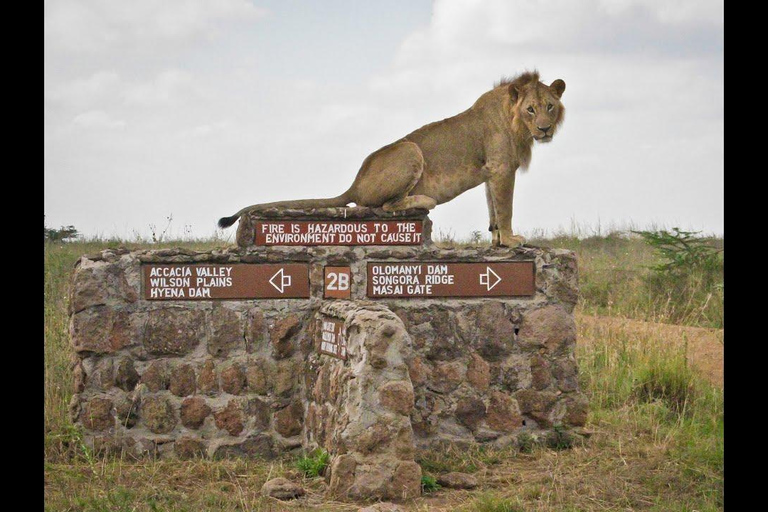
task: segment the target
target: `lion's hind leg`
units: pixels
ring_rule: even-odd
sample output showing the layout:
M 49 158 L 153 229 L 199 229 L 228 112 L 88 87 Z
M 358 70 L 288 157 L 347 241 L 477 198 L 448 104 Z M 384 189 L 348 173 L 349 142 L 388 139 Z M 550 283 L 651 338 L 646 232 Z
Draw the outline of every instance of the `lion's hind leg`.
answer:
M 410 191 L 414 188 L 421 178 L 424 167 L 424 160 L 421 150 L 415 143 L 408 141 L 400 141 L 384 148 L 371 155 L 366 161 L 353 187 L 354 195 L 357 199 L 356 203 L 362 206 L 381 207 L 386 211 L 394 211 L 412 208 L 434 208 L 436 201 L 429 197 L 422 195 L 409 196 Z

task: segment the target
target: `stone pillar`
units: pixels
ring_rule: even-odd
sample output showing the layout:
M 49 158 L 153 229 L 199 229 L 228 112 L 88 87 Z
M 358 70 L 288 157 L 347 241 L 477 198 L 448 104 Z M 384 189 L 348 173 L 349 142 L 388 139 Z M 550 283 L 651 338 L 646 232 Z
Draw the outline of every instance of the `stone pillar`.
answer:
M 317 355 L 310 358 L 307 385 L 310 390 L 306 430 L 306 445 L 320 445 L 332 455 L 330 474 L 330 491 L 341 497 L 389 499 L 396 500 L 409 498 L 420 495 L 421 468 L 414 460 L 413 434 L 410 418 L 414 405 L 414 394 L 405 359 L 411 348 L 411 340 L 400 319 L 384 306 L 370 303 L 339 301 L 323 305 L 318 314 L 319 319 L 332 317 L 344 321 L 347 344 L 347 361 Z

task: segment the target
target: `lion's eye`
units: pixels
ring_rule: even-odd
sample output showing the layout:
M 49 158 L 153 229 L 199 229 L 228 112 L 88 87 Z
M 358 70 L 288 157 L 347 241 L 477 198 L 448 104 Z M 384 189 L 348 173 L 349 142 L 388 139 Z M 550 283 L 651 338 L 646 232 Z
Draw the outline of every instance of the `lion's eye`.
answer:
M 527 109 L 527 110 L 530 114 L 534 114 L 534 110 L 532 106 L 529 106 Z
M 553 104 L 548 104 L 547 109 L 549 111 L 550 111 L 554 108 Z

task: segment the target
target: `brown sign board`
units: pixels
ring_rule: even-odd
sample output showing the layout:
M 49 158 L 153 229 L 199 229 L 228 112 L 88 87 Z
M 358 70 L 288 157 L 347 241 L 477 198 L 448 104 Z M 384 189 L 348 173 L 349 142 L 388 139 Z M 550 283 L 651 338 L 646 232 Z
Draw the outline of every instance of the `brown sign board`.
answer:
M 318 320 L 319 328 L 315 331 L 319 334 L 320 338 L 317 342 L 318 349 L 320 353 L 329 355 L 346 361 L 347 355 L 346 332 L 344 325 L 344 321 L 323 315 L 322 314 Z
M 259 264 L 146 264 L 142 265 L 143 275 L 143 297 L 148 300 L 192 300 L 310 298 L 309 280 L 309 265 L 305 263 Z
M 416 220 L 401 219 L 384 221 L 292 221 L 272 221 L 260 220 L 254 221 L 256 246 L 321 246 L 394 245 L 420 245 L 423 240 L 423 220 Z
M 324 269 L 324 298 L 351 299 L 351 268 L 348 266 L 326 266 Z
M 479 263 L 455 262 L 369 262 L 367 266 L 367 296 L 371 298 L 414 297 L 504 297 L 531 296 L 535 294 L 535 265 L 533 261 L 513 261 L 509 262 L 483 262 Z

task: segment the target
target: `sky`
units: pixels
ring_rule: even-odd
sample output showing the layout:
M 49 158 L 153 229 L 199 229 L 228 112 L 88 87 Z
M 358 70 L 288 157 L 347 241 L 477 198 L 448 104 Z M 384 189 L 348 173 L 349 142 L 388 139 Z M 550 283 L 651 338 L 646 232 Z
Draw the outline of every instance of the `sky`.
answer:
M 513 231 L 527 234 L 576 229 L 588 234 L 614 227 L 674 227 L 723 235 L 724 114 L 723 1 L 699 0 L 389 0 L 385 2 L 284 0 L 46 0 L 44 6 L 44 209 L 46 227 L 74 226 L 83 235 L 129 239 L 164 233 L 177 237 L 207 237 L 217 233 L 216 220 L 251 204 L 281 200 L 336 196 L 348 188 L 367 155 L 424 125 L 465 111 L 500 78 L 536 68 L 546 84 L 560 78 L 566 81 L 564 122 L 551 144 L 535 144 L 530 169 L 515 180 Z M 431 211 L 435 233 L 466 239 L 475 230 L 487 237 L 488 218 L 484 187 L 480 186 Z M 234 227 L 218 233 L 233 239 Z

